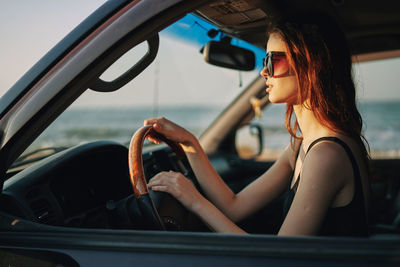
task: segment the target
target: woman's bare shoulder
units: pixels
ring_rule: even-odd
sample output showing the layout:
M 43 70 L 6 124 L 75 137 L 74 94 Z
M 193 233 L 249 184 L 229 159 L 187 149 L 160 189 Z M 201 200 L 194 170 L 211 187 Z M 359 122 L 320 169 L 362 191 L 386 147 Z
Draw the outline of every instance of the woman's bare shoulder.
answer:
M 304 162 L 302 173 L 302 178 L 313 177 L 312 179 L 326 179 L 331 184 L 343 185 L 347 179 L 351 178 L 353 173 L 352 166 L 348 155 L 342 145 L 335 142 L 329 141 L 322 141 L 312 147 L 308 152 Z

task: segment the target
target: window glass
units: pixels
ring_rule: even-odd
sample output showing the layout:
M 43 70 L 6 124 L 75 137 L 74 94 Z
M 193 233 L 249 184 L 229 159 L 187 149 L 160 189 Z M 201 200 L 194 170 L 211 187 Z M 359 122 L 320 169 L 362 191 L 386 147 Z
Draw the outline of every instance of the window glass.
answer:
M 190 14 L 160 32 L 160 46 L 156 59 L 140 75 L 123 87 L 115 92 L 103 93 L 88 90 L 43 133 L 31 146 L 26 153 L 45 147 L 69 147 L 80 143 L 98 140 L 113 140 L 127 145 L 132 135 L 143 123 L 146 118 L 163 116 L 181 125 L 199 136 L 226 106 L 252 81 L 257 77 L 260 69 L 244 72 L 218 67 L 206 63 L 200 50 L 208 40 L 218 40 L 224 36 L 220 34 L 212 38 L 207 35 L 208 30 L 212 29 L 211 25 Z M 142 46 L 137 50 L 139 57 L 133 51 L 129 51 L 102 76 L 107 81 L 115 79 L 121 73 L 130 68 L 144 53 L 143 46 L 146 50 L 146 45 Z M 257 55 L 258 60 L 256 64 L 260 67 L 264 51 L 259 48 L 252 47 L 242 41 L 232 40 L 232 44 L 251 48 Z
M 365 136 L 368 140 L 373 158 L 391 157 L 400 158 L 400 85 L 399 81 L 400 73 L 400 58 L 388 59 L 354 64 L 354 73 L 358 91 L 359 109 L 364 121 L 364 126 Z
M 353 64 L 354 79 L 356 86 L 358 107 L 364 122 L 364 134 L 369 144 L 372 158 L 400 158 L 400 90 L 399 86 L 400 68 L 400 58 L 394 59 L 390 59 L 358 63 Z M 290 137 L 284 125 L 286 106 L 285 104 L 269 104 L 263 111 L 263 117 L 253 119 L 252 123 L 260 124 L 263 128 L 264 146 L 263 154 L 259 158 L 265 160 L 276 159 L 282 151 L 290 142 Z

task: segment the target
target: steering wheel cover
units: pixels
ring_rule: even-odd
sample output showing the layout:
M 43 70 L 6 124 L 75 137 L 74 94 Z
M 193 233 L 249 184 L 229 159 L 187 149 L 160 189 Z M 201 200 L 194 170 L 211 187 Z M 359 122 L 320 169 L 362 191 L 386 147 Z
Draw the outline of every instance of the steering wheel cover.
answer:
M 143 126 L 135 132 L 131 140 L 129 148 L 128 158 L 130 178 L 134 194 L 137 200 L 143 216 L 150 220 L 149 223 L 149 228 L 160 230 L 165 230 L 165 226 L 158 213 L 150 196 L 145 177 L 143 168 L 142 151 L 143 144 L 146 136 L 150 134 L 154 137 L 165 142 L 174 150 L 177 155 L 184 155 L 182 148 L 177 144 L 167 139 L 163 136 L 154 131 L 152 126 Z
M 178 156 L 184 156 L 185 154 L 181 146 L 176 143 L 169 140 L 162 135 L 154 131 L 152 125 L 147 125 L 149 126 L 144 126 L 137 130 L 133 136 L 130 143 L 129 150 L 128 158 L 129 162 L 129 169 L 131 182 L 135 196 L 138 197 L 144 195 L 149 194 L 146 180 L 144 174 L 142 158 L 142 149 L 144 141 L 147 135 L 151 134 L 156 138 L 164 142 L 175 151 Z
M 128 158 L 130 178 L 133 189 L 134 194 L 136 198 L 144 195 L 148 195 L 149 193 L 143 169 L 142 153 L 142 149 L 145 138 L 149 133 L 152 129 L 152 126 L 145 126 L 136 131 L 130 142 Z

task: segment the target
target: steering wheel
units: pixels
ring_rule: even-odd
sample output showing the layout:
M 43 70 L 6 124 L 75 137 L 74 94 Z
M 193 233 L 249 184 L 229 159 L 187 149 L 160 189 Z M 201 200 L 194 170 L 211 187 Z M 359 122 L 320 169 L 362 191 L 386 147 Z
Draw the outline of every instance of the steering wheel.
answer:
M 166 230 L 163 222 L 150 196 L 145 177 L 143 168 L 142 151 L 143 144 L 146 136 L 150 134 L 154 137 L 166 143 L 174 150 L 177 155 L 184 155 L 184 152 L 178 144 L 167 139 L 162 135 L 154 131 L 152 126 L 143 126 L 135 132 L 130 142 L 128 158 L 130 178 L 133 189 L 133 191 L 142 214 L 147 219 L 148 227 L 154 230 Z

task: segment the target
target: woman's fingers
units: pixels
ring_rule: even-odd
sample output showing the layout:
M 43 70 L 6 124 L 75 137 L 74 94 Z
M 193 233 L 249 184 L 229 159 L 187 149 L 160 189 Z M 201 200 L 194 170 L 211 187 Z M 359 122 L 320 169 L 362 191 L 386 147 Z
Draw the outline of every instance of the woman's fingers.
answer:
M 144 125 L 152 125 L 155 132 L 160 134 L 168 140 L 176 143 L 180 145 L 182 149 L 186 152 L 190 151 L 193 152 L 193 146 L 198 142 L 195 136 L 185 129 L 163 117 L 158 118 L 154 118 L 148 119 L 144 121 Z M 158 144 L 162 142 L 159 138 L 155 133 L 151 133 L 146 137 L 152 142 Z
M 160 191 L 168 193 L 172 195 L 176 198 L 178 197 L 175 181 L 174 177 L 172 176 L 170 172 L 162 172 L 157 174 L 157 175 L 150 179 L 148 186 L 151 190 L 156 191 Z
M 167 133 L 163 131 L 164 127 L 163 125 L 169 121 L 163 117 L 158 117 L 160 118 L 154 118 L 146 119 L 144 122 L 144 126 L 148 125 L 152 125 L 154 130 L 159 133 L 164 135 L 168 134 Z M 161 140 L 155 137 L 150 133 L 147 137 L 148 140 L 154 143 L 159 144 L 162 142 Z
M 144 121 L 144 125 L 152 125 L 155 130 L 161 130 L 165 127 L 162 126 L 167 123 L 172 123 L 163 117 L 158 117 L 160 118 L 153 118 L 147 119 Z
M 156 144 L 160 144 L 162 141 L 159 139 L 153 137 L 149 135 L 145 138 L 147 139 L 151 142 Z
M 161 172 L 156 175 L 152 178 L 150 180 L 148 184 L 149 187 L 160 185 L 170 186 L 174 186 L 179 181 L 177 181 L 179 173 L 178 173 L 170 171 L 168 172 Z
M 156 123 L 161 117 L 159 118 L 150 118 L 145 120 L 144 123 L 145 127 L 147 125 L 152 125 Z
M 189 209 L 190 209 L 199 197 L 198 192 L 193 185 L 190 180 L 183 176 L 181 173 L 171 171 L 169 172 L 162 172 L 158 174 L 151 178 L 148 184 L 148 187 L 155 191 L 161 191 L 169 193 L 177 199 L 184 205 Z

